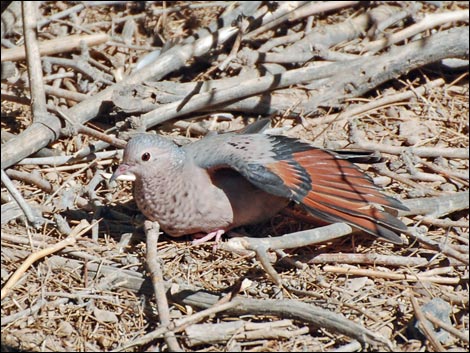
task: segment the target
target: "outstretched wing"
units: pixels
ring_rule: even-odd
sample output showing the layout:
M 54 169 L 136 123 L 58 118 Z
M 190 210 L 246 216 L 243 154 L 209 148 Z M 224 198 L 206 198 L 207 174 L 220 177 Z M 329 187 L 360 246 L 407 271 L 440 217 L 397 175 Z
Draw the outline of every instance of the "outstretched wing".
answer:
M 187 153 L 191 155 L 197 165 L 205 169 L 233 168 L 259 188 L 278 196 L 286 197 L 304 205 L 314 216 L 329 222 L 345 222 L 367 232 L 399 244 L 404 243 L 397 233 L 407 230 L 405 225 L 393 215 L 395 209 L 408 210 L 399 201 L 383 194 L 379 188 L 373 184 L 372 180 L 350 161 L 372 162 L 378 158 L 373 154 L 340 151 L 341 153 L 316 148 L 307 143 L 283 136 L 272 136 L 260 134 L 231 134 L 212 136 L 184 147 Z

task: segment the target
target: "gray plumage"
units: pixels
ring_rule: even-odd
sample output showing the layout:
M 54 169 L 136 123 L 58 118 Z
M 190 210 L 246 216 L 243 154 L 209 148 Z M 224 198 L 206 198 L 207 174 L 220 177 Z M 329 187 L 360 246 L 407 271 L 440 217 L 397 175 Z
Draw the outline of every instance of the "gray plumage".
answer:
M 252 133 L 213 135 L 179 148 L 170 140 L 159 135 L 141 134 L 131 139 L 125 149 L 123 161 L 111 178 L 127 173 L 135 175 L 134 197 L 139 208 L 145 216 L 151 220 L 158 221 L 165 232 L 173 236 L 181 236 L 185 234 L 223 232 L 239 226 L 261 222 L 275 215 L 292 200 L 303 205 L 315 216 L 329 222 L 345 222 L 365 231 L 385 238 L 396 243 L 403 242 L 397 233 L 406 230 L 406 226 L 393 215 L 392 209 L 407 209 L 400 202 L 383 194 L 351 161 L 373 161 L 373 154 L 353 152 L 335 152 L 316 148 L 307 143 L 291 138 Z

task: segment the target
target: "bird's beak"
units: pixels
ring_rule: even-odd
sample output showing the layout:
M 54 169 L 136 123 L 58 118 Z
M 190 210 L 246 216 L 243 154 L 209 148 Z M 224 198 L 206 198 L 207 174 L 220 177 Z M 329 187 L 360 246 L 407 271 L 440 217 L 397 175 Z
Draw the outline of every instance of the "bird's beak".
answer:
M 109 182 L 112 182 L 116 180 L 119 176 L 127 174 L 130 168 L 130 165 L 124 163 L 118 166 L 118 167 L 112 175 L 110 179 L 109 178 Z

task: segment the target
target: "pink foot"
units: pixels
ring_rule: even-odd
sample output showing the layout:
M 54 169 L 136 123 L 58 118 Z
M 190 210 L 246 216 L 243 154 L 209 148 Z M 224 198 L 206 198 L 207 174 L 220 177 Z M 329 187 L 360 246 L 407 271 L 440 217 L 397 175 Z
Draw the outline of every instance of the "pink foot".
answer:
M 192 243 L 192 245 L 199 245 L 211 240 L 211 239 L 215 238 L 216 245 L 217 244 L 218 244 L 222 235 L 226 232 L 220 228 L 219 230 L 209 233 L 201 238 L 193 240 Z

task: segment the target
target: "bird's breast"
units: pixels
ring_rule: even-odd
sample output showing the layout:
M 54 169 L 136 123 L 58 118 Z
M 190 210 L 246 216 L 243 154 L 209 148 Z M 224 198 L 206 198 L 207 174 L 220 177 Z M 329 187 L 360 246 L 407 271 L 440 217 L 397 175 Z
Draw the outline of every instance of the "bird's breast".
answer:
M 211 183 L 209 179 L 196 170 L 190 176 L 183 173 L 174 173 L 169 177 L 163 176 L 148 178 L 137 178 L 134 187 L 134 197 L 140 211 L 150 220 L 157 221 L 165 232 L 173 236 L 179 236 L 201 232 L 207 233 L 219 229 L 227 229 L 233 221 L 233 213 L 230 202 L 225 194 Z

